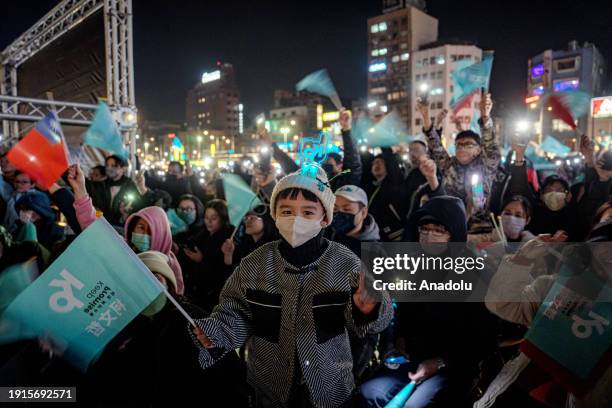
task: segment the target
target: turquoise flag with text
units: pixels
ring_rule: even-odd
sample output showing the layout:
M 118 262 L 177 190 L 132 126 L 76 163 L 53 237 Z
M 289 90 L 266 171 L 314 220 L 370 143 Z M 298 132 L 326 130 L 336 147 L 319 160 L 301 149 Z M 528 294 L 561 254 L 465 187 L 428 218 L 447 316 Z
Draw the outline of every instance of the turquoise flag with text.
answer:
M 128 153 L 123 144 L 121 135 L 108 107 L 104 102 L 99 102 L 98 106 L 91 124 L 85 134 L 84 143 L 88 145 L 103 149 L 127 159 Z
M 558 140 L 552 136 L 547 135 L 539 147 L 545 152 L 554 154 L 561 157 L 565 157 L 571 152 L 571 148 L 565 145 Z
M 80 234 L 63 254 L 41 275 L 15 298 L 1 316 L 0 330 L 7 327 L 40 339 L 51 345 L 54 352 L 62 356 L 80 370 L 85 371 L 108 343 L 115 336 L 162 293 L 162 286 L 153 275 L 105 219 L 100 218 Z

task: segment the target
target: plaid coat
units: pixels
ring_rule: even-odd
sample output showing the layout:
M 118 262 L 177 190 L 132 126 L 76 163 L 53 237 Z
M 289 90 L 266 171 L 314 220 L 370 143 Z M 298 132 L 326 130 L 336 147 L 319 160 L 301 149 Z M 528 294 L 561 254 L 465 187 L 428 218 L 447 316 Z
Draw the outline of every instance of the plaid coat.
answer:
M 279 240 L 264 245 L 243 259 L 225 285 L 220 296 L 220 301 L 209 318 L 195 321 L 216 347 L 209 350 L 200 346 L 200 363 L 203 368 L 209 367 L 224 355 L 249 341 L 248 380 L 253 387 L 275 401 L 278 406 L 284 406 L 289 399 L 294 380 L 295 364 L 299 362 L 302 379 L 309 391 L 312 403 L 318 407 L 336 407 L 348 400 L 354 387 L 351 353 L 347 328 L 361 337 L 384 330 L 392 318 L 391 302 L 387 293 L 383 293 L 380 305 L 368 316 L 363 315 L 353 304 L 352 295 L 358 288 L 361 268 L 360 260 L 347 248 L 339 243 L 328 241 L 327 247 L 317 261 L 301 268 L 296 268 L 283 259 L 278 249 Z

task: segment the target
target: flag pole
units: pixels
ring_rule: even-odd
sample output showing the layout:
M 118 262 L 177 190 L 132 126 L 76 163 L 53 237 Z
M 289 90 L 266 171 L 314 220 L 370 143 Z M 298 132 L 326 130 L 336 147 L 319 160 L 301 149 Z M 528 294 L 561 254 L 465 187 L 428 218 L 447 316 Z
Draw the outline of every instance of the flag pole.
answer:
M 172 295 L 171 295 L 166 287 L 160 283 L 160 287 L 161 286 L 163 291 L 166 296 L 174 305 L 177 309 L 187 320 L 193 327 L 198 328 L 198 327 L 193 319 L 184 309 Z

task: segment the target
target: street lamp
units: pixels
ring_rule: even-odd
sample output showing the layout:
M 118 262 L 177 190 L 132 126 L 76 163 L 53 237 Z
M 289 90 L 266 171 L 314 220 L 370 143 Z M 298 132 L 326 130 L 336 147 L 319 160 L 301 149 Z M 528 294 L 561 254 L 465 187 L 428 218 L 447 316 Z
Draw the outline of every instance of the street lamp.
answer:
M 296 121 L 295 120 L 291 120 L 290 122 L 291 126 L 295 126 L 296 125 Z
M 149 154 L 148 153 L 149 142 L 145 142 L 144 145 L 145 151 L 145 155 Z
M 519 120 L 516 124 L 516 131 L 521 133 L 526 132 L 529 128 L 529 122 L 525 120 Z

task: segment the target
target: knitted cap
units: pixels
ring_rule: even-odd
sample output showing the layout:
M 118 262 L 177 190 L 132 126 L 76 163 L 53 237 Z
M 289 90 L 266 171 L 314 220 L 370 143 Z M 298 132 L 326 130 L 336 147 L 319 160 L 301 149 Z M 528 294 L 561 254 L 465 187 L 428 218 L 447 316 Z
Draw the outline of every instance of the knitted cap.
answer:
M 331 224 L 333 217 L 333 208 L 335 201 L 335 196 L 330 187 L 326 173 L 320 166 L 311 165 L 306 168 L 303 168 L 282 178 L 275 186 L 270 199 L 270 209 L 272 218 L 276 221 L 276 200 L 279 193 L 284 190 L 294 188 L 304 189 L 314 194 L 321 202 L 324 208 L 328 224 Z M 315 174 L 309 174 L 308 170 L 312 170 L 312 173 L 316 170 L 316 177 Z
M 176 292 L 177 286 L 176 278 L 173 271 L 168 264 L 169 260 L 168 256 L 160 252 L 156 251 L 145 251 L 137 255 L 140 259 L 149 269 L 153 273 L 158 273 L 168 280 Z
M 479 146 L 481 143 L 481 139 L 480 135 L 470 130 L 466 130 L 458 133 L 455 138 L 455 143 L 462 139 L 469 138 L 473 139 Z

